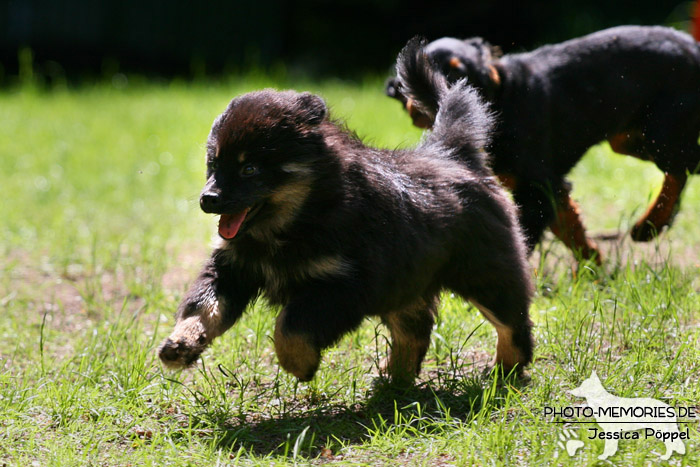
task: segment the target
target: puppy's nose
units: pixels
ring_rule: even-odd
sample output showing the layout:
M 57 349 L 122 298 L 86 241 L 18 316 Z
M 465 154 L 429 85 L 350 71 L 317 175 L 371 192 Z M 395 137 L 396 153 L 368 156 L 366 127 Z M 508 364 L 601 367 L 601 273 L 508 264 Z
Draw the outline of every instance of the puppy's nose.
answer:
M 206 192 L 201 194 L 200 199 L 200 206 L 203 211 L 207 213 L 216 213 L 221 204 L 221 199 L 219 194 L 214 192 Z
M 179 344 L 173 341 L 168 337 L 163 343 L 158 351 L 158 355 L 161 360 L 165 362 L 172 362 L 178 359 L 179 355 L 178 348 Z

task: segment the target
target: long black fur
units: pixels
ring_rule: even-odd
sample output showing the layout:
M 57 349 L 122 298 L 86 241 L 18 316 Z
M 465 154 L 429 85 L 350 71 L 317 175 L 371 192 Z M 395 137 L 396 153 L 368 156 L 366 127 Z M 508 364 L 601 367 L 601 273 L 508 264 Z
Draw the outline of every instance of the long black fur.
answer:
M 464 79 L 479 90 L 498 117 L 492 144 L 488 148 L 495 174 L 513 181 L 513 197 L 520 208 L 520 219 L 531 249 L 539 241 L 544 229 L 554 223 L 556 210 L 577 218 L 577 212 L 569 197 L 570 185 L 564 178 L 589 147 L 607 139 L 615 151 L 654 162 L 677 187 L 668 200 L 663 193 L 656 201 L 657 225 L 653 223 L 653 213 L 643 217 L 631 231 L 635 240 L 648 240 L 671 221 L 678 207 L 679 191 L 685 183 L 686 172 L 695 173 L 700 167 L 700 149 L 697 144 L 700 131 L 700 46 L 689 36 L 669 28 L 627 26 L 614 28 L 526 53 L 500 56 L 500 52 L 481 38 L 461 40 L 444 37 L 427 45 L 416 38 L 409 42 L 397 61 L 397 79 L 387 81 L 394 97 L 404 103 L 416 123 L 422 110 L 429 119 L 435 114 L 436 102 L 444 91 L 442 86 L 426 84 L 446 79 L 451 85 Z
M 219 234 L 225 237 L 184 299 L 177 314 L 175 330 L 159 349 L 159 356 L 168 366 L 183 367 L 193 363 L 210 342 L 233 324 L 257 295 L 263 294 L 272 304 L 282 306 L 275 332 L 275 345 L 281 366 L 304 381 L 312 378 L 319 364 L 321 351 L 360 324 L 365 316 L 379 316 L 392 333 L 392 353 L 386 368 L 395 380 L 410 380 L 416 375 L 428 347 L 439 295 L 445 287 L 472 301 L 496 327 L 499 337 L 496 359 L 507 371 L 515 366 L 521 369 L 532 360 L 531 324 L 528 315 L 532 289 L 524 239 L 516 222 L 516 208 L 490 172 L 484 147 L 487 143 L 492 118 L 476 93 L 461 82 L 441 95 L 434 131 L 415 149 L 394 151 L 371 148 L 328 117 L 324 101 L 308 93 L 261 91 L 236 97 L 214 124 L 208 142 L 208 179 L 200 200 L 204 211 L 221 215 Z M 239 230 L 230 219 L 238 219 L 247 212 Z
M 423 52 L 428 40 L 417 36 L 409 41 L 399 54 L 396 66 L 396 71 L 401 93 L 405 96 L 410 97 L 417 103 L 418 109 L 432 120 L 434 120 L 438 110 L 438 104 L 442 95 L 446 94 L 448 87 L 447 78 L 434 69 L 428 56 Z

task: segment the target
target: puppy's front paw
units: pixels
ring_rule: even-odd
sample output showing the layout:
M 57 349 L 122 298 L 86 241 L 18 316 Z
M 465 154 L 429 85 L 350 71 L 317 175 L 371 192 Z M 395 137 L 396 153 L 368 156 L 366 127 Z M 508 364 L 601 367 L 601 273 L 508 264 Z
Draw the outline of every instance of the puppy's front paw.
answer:
M 159 357 L 165 366 L 175 369 L 181 369 L 192 365 L 206 348 L 210 341 L 207 336 L 203 326 L 197 317 L 191 317 L 177 323 L 171 335 L 163 341 L 157 352 Z

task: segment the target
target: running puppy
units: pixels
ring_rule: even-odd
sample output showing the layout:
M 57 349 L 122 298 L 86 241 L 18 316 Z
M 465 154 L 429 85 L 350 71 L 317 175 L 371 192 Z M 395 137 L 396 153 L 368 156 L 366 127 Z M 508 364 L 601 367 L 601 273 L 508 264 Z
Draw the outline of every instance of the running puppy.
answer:
M 367 147 L 355 136 L 328 117 L 325 101 L 313 94 L 265 90 L 236 97 L 212 126 L 207 149 L 207 182 L 199 198 L 202 210 L 220 216 L 218 232 L 222 240 L 178 308 L 174 331 L 157 350 L 165 365 L 176 368 L 190 366 L 213 340 L 232 326 L 259 293 L 282 308 L 277 318 L 274 339 L 280 366 L 304 382 L 311 379 L 319 366 L 322 350 L 359 325 L 365 316 L 379 316 L 391 332 L 392 350 L 385 369 L 395 381 L 410 382 L 418 373 L 429 344 L 440 291 L 447 287 L 471 301 L 497 329 L 498 341 L 495 360 L 506 371 L 523 368 L 532 358 L 531 322 L 527 316 L 532 293 L 524 240 L 517 224 L 515 208 L 486 165 L 486 155 L 481 148 L 486 144 L 491 119 L 476 92 L 459 83 L 449 90 L 443 79 L 437 92 L 442 96 L 434 130 L 415 150 L 391 151 Z
M 500 51 L 480 38 L 462 40 L 443 38 L 429 44 L 413 42 L 413 53 L 426 54 L 429 60 L 415 64 L 439 71 L 451 83 L 464 78 L 482 93 L 499 117 L 490 149 L 494 171 L 511 190 L 520 209 L 520 221 L 532 250 L 547 226 L 573 250 L 579 250 L 584 258 L 600 257 L 596 244 L 588 238 L 579 217 L 579 208 L 569 196 L 570 186 L 565 177 L 591 145 L 607 140 L 615 152 L 654 162 L 666 174 L 661 193 L 630 232 L 634 240 L 646 242 L 671 223 L 679 207 L 679 199 L 689 174 L 700 170 L 700 46 L 688 35 L 669 28 L 626 26 L 609 29 L 556 45 L 545 46 L 528 53 L 500 56 Z M 431 126 L 436 110 L 434 98 L 425 94 L 408 96 L 401 80 L 388 80 L 386 93 L 403 103 L 417 126 Z M 404 79 L 419 80 L 425 70 L 412 68 Z

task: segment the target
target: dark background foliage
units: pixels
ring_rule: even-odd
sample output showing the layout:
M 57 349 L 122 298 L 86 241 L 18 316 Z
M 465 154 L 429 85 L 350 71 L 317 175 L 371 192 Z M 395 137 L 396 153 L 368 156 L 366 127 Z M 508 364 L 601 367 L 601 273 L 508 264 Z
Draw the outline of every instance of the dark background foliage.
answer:
M 505 52 L 526 50 L 541 44 L 560 41 L 611 26 L 623 24 L 671 24 L 687 29 L 692 0 L 590 0 L 480 1 L 316 0 L 210 0 L 198 2 L 179 0 L 0 0 L 0 77 L 16 76 L 23 51 L 25 60 L 31 60 L 38 71 L 46 76 L 109 75 L 119 71 L 187 77 L 260 68 L 278 67 L 315 76 L 357 77 L 367 72 L 384 72 L 389 70 L 397 52 L 410 37 L 420 34 L 432 39 L 444 36 L 465 37 L 479 35 L 502 47 Z

